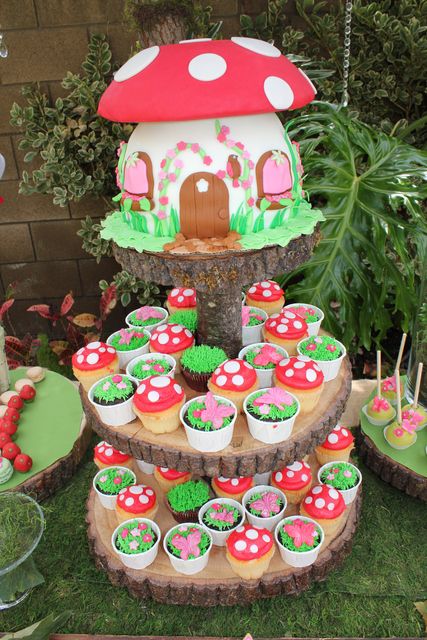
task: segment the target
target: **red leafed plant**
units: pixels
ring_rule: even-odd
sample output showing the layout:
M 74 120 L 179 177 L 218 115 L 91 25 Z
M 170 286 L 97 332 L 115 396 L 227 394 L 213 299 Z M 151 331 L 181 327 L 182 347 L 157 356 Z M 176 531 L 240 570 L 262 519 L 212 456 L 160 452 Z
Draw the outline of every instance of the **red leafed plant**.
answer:
M 40 345 L 40 341 L 34 338 L 28 333 L 21 339 L 13 335 L 5 335 L 5 350 L 9 368 L 13 369 L 19 366 L 27 366 L 31 364 Z M 14 334 L 14 329 L 10 317 L 9 312 L 15 301 L 14 295 L 15 289 L 15 282 L 7 287 L 4 301 L 0 306 L 0 323 L 4 325 L 8 323 L 11 329 Z

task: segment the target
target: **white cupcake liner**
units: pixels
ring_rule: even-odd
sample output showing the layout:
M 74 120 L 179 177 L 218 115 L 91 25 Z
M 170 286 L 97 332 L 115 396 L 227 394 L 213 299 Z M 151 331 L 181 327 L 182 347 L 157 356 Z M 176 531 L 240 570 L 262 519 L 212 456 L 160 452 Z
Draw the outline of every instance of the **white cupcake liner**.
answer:
M 145 474 L 150 475 L 154 473 L 154 471 L 155 465 L 144 461 L 143 460 L 135 459 L 135 460 L 140 471 Z
M 184 416 L 189 407 L 193 402 L 203 400 L 207 395 L 202 395 L 193 398 L 185 403 L 180 410 L 180 420 L 184 427 L 190 446 L 199 451 L 209 453 L 221 451 L 230 444 L 233 436 L 234 427 L 238 412 L 234 403 L 228 399 L 218 395 L 213 396 L 218 402 L 222 402 L 230 406 L 235 410 L 235 414 L 230 424 L 224 427 L 214 431 L 202 431 L 195 429 L 185 422 Z
M 384 437 L 388 445 L 393 448 L 397 450 L 404 450 L 414 445 L 417 440 L 417 434 L 415 431 L 415 439 L 411 444 L 403 446 L 397 446 L 390 443 L 388 439 L 387 441 L 386 434 L 386 429 L 388 428 L 388 424 L 384 429 L 383 431 Z
M 151 334 L 157 327 L 166 322 L 169 315 L 166 309 L 162 307 L 157 307 L 153 306 L 152 308 L 164 314 L 164 317 L 160 319 L 155 323 L 151 325 L 145 326 L 132 325 L 130 317 L 137 309 L 133 310 L 126 316 L 125 321 L 128 327 L 137 330 L 142 330 L 142 329 L 146 330 Z
M 252 308 L 256 309 L 257 314 L 262 316 L 264 318 L 263 322 L 257 325 L 251 326 L 242 326 L 242 345 L 244 346 L 251 345 L 258 342 L 262 341 L 262 330 L 269 315 L 262 309 L 255 307 L 250 306 L 252 310 Z
M 245 520 L 245 513 L 242 505 L 238 502 L 230 498 L 216 498 L 207 502 L 200 508 L 198 516 L 199 523 L 209 531 L 212 537 L 213 545 L 218 546 L 225 546 L 226 540 L 230 533 L 243 524 Z M 212 529 L 203 522 L 203 517 L 207 510 L 214 504 L 219 504 L 217 503 L 230 505 L 238 510 L 242 517 L 241 521 L 232 528 L 225 531 L 220 531 Z
M 242 504 L 245 510 L 246 517 L 249 523 L 262 528 L 262 527 L 266 528 L 270 531 L 273 531 L 278 522 L 283 519 L 287 504 L 287 500 L 285 494 L 278 488 L 267 485 L 258 485 L 249 489 L 244 495 L 242 499 Z M 257 516 L 251 513 L 247 507 L 247 504 L 253 495 L 264 492 L 266 491 L 274 493 L 282 500 L 283 506 L 282 510 L 277 514 L 273 516 L 265 518 Z
M 183 524 L 176 525 L 169 529 L 165 535 L 163 541 L 163 546 L 173 568 L 179 573 L 187 575 L 193 575 L 205 569 L 208 563 L 211 550 L 213 545 L 212 534 L 205 526 L 198 523 L 181 523 Z M 177 531 L 178 533 L 181 526 L 196 526 L 201 528 L 206 532 L 209 537 L 211 542 L 210 546 L 205 554 L 196 558 L 184 560 L 170 553 L 167 547 L 167 540 L 172 531 Z
M 275 529 L 274 535 L 282 560 L 291 567 L 306 567 L 312 565 L 316 560 L 324 541 L 324 532 L 321 526 L 314 519 L 299 515 L 284 517 L 277 525 Z M 321 542 L 312 550 L 302 552 L 298 552 L 287 549 L 280 543 L 279 532 L 285 521 L 294 520 L 299 519 L 305 522 L 311 522 L 321 531 Z
M 137 378 L 131 373 L 135 365 L 139 362 L 149 360 L 156 358 L 166 359 L 172 367 L 171 371 L 168 373 L 160 373 L 157 375 L 166 375 L 169 377 L 174 378 L 176 372 L 176 368 L 177 362 L 171 355 L 167 354 L 163 354 L 156 352 L 151 352 L 147 351 L 147 352 L 143 354 L 136 357 L 129 362 L 126 368 L 126 374 L 139 385 L 143 379 Z
M 334 360 L 329 361 L 325 361 L 317 360 L 310 355 L 309 357 L 312 361 L 318 365 L 322 372 L 324 376 L 324 383 L 335 379 L 337 376 L 341 367 L 342 362 L 347 353 L 345 347 L 342 343 L 337 340 L 337 342 L 341 349 L 342 355 L 338 358 Z M 306 337 L 297 344 L 297 350 L 300 355 L 305 355 L 300 350 L 300 346 L 303 341 L 307 340 Z
M 152 564 L 156 558 L 158 553 L 161 536 L 161 532 L 157 524 L 152 520 L 139 517 L 135 517 L 121 523 L 114 531 L 111 538 L 111 542 L 113 550 L 118 556 L 123 564 L 128 567 L 135 570 L 140 570 L 145 568 Z M 119 529 L 127 524 L 136 521 L 139 523 L 145 523 L 150 526 L 155 531 L 157 538 L 156 542 L 149 550 L 135 554 L 127 554 L 118 550 L 115 544 Z
M 114 495 L 110 495 L 104 494 L 96 488 L 96 482 L 99 476 L 103 475 L 110 468 L 121 469 L 132 474 L 134 480 L 133 484 L 136 484 L 136 477 L 135 473 L 128 468 L 117 465 L 111 465 L 111 467 L 107 467 L 102 469 L 97 472 L 93 479 L 93 487 L 103 507 L 109 510 L 115 510 L 118 494 Z
M 343 463 L 350 465 L 356 472 L 358 476 L 359 480 L 357 484 L 353 487 L 349 489 L 345 490 L 336 489 L 342 496 L 346 505 L 348 505 L 352 503 L 356 497 L 359 488 L 362 482 L 362 475 L 359 469 L 354 465 L 346 461 L 340 461 L 338 460 L 336 461 L 329 462 L 320 467 L 317 474 L 318 480 L 320 484 L 324 484 L 330 486 L 327 482 L 323 482 L 321 479 L 322 474 L 327 468 L 332 467 L 338 464 Z
M 148 339 L 146 343 L 142 346 L 136 349 L 125 351 L 116 350 L 117 355 L 119 359 L 119 367 L 121 370 L 125 370 L 129 362 L 135 358 L 148 352 L 149 346 L 150 332 L 142 328 L 139 328 L 138 331 L 145 334 Z M 117 331 L 110 335 L 107 339 L 107 344 L 111 345 L 113 338 L 121 331 Z
M 93 397 L 95 387 L 103 381 L 112 376 L 108 376 L 96 381 L 89 390 L 88 395 L 89 401 L 95 408 L 100 418 L 106 425 L 115 427 L 124 425 L 135 420 L 136 416 L 133 410 L 133 395 L 128 400 L 114 405 L 106 406 L 97 403 Z M 115 374 L 124 376 L 124 374 Z
M 248 402 L 253 395 L 261 392 L 267 392 L 269 388 L 262 388 L 251 393 L 244 399 L 243 408 L 247 418 L 248 426 L 250 432 L 253 438 L 267 444 L 273 444 L 287 440 L 290 436 L 296 419 L 300 411 L 300 404 L 298 400 L 294 395 L 290 394 L 297 404 L 297 410 L 294 416 L 282 421 L 272 422 L 268 422 L 260 420 L 251 415 L 247 409 Z
M 375 426 L 385 426 L 387 425 L 395 419 L 396 415 L 396 411 L 394 409 L 394 412 L 391 418 L 379 420 L 372 417 L 368 414 L 368 405 L 364 405 L 362 408 L 362 412 L 370 423 L 371 424 Z
M 261 369 L 254 366 L 260 386 L 261 387 L 267 387 L 274 386 L 273 379 L 273 375 L 275 371 L 275 368 L 269 369 Z M 261 347 L 265 345 L 272 346 L 280 352 L 283 353 L 283 358 L 288 358 L 289 356 L 286 350 L 281 346 L 269 343 L 263 342 L 257 342 L 246 346 L 242 348 L 238 355 L 238 359 L 244 359 L 245 354 L 249 351 L 255 347 Z
M 313 323 L 307 323 L 308 333 L 309 336 L 317 336 L 319 332 L 321 324 L 324 319 L 324 314 L 322 310 L 314 305 L 306 303 L 294 303 L 285 306 L 283 310 L 290 309 L 302 306 L 313 309 L 318 316 L 319 316 L 319 320 Z

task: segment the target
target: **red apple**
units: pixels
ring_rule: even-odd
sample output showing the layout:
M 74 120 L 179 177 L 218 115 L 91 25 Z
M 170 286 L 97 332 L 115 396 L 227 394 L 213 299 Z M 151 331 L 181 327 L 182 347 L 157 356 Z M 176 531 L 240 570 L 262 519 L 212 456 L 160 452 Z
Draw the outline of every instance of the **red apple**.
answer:
M 18 396 L 20 395 L 13 395 L 9 400 L 7 404 L 8 407 L 20 410 L 23 408 L 24 404 L 23 400 Z
M 3 418 L 15 423 L 18 423 L 20 419 L 20 413 L 17 409 L 9 407 L 8 406 L 5 413 Z
M 21 449 L 20 448 L 16 443 L 12 442 L 10 442 L 5 445 L 2 449 L 2 455 L 3 457 L 8 459 L 9 460 L 14 460 L 17 455 L 21 453 Z
M 16 471 L 24 473 L 28 472 L 31 468 L 33 463 L 32 459 L 28 454 L 20 453 L 15 457 L 13 465 Z
M 10 436 L 10 438 L 15 434 L 18 428 L 18 425 L 8 419 L 0 419 L 0 433 L 4 433 Z
M 27 402 L 31 402 L 34 398 L 36 394 L 36 390 L 32 386 L 28 385 L 24 385 L 20 392 L 19 393 L 20 398 L 25 401 Z
M 0 434 L 0 449 L 6 445 L 7 443 L 11 442 L 11 438 L 10 435 L 5 432 L 1 431 Z

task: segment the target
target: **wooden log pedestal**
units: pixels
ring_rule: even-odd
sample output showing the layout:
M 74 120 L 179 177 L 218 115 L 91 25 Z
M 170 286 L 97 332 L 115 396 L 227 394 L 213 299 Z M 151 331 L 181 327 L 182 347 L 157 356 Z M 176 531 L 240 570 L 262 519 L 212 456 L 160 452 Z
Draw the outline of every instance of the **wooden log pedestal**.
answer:
M 337 568 L 350 553 L 359 517 L 361 504 L 361 493 L 360 489 L 354 502 L 345 509 L 340 528 L 334 537 L 326 536 L 322 549 L 315 563 L 309 567 L 296 569 L 284 563 L 277 548 L 266 573 L 258 580 L 244 581 L 233 572 L 226 558 L 224 547 L 213 547 L 205 570 L 193 576 L 184 576 L 173 569 L 160 542 L 158 556 L 152 565 L 143 570 L 131 570 L 121 563 L 111 546 L 111 536 L 118 523 L 115 512 L 104 509 L 92 488 L 87 504 L 87 517 L 89 545 L 97 567 L 105 571 L 113 585 L 127 588 L 131 595 L 141 599 L 150 598 L 165 604 L 188 604 L 205 607 L 216 606 L 245 605 L 259 599 L 282 595 L 296 595 L 309 588 L 312 582 L 324 580 L 329 572 Z M 159 509 L 155 517 L 163 535 L 176 523 L 165 505 L 163 494 L 152 475 L 146 475 L 137 471 L 138 481 L 153 487 L 159 501 Z M 312 468 L 313 478 L 317 477 L 318 464 L 312 455 L 308 460 Z M 289 504 L 284 515 L 298 514 L 298 507 Z
M 157 253 L 144 251 L 140 253 L 133 249 L 124 249 L 113 243 L 113 252 L 116 259 L 125 270 L 140 278 L 170 287 L 182 286 L 196 288 L 199 319 L 198 339 L 201 343 L 224 348 L 230 358 L 236 357 L 242 346 L 241 329 L 241 291 L 243 286 L 271 277 L 279 273 L 287 273 L 304 263 L 309 259 L 315 245 L 321 236 L 317 227 L 313 234 L 301 236 L 293 240 L 285 247 L 274 245 L 257 250 L 235 251 L 208 254 L 202 253 L 177 254 L 161 252 Z
M 227 477 L 248 476 L 278 469 L 312 452 L 315 446 L 321 443 L 340 419 L 351 391 L 351 367 L 349 359 L 345 357 L 337 378 L 325 384 L 324 391 L 315 411 L 297 417 L 291 436 L 286 441 L 272 445 L 265 444 L 253 438 L 249 432 L 245 415 L 240 414 L 237 419 L 232 442 L 226 449 L 217 453 L 203 454 L 190 447 L 183 427 L 171 433 L 156 435 L 145 429 L 139 419 L 120 427 L 110 427 L 104 424 L 82 388 L 80 390 L 84 410 L 89 424 L 102 438 L 116 448 L 137 458 L 156 465 L 175 469 L 179 471 L 191 471 L 200 475 L 212 477 L 221 475 Z M 185 388 L 187 400 L 200 394 L 187 386 L 181 375 L 175 379 Z

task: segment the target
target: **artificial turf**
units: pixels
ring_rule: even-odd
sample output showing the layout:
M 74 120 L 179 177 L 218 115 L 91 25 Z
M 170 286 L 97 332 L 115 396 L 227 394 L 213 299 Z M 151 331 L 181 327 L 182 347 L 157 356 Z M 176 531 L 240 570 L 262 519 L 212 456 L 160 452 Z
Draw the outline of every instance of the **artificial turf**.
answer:
M 35 589 L 21 605 L 0 614 L 0 630 L 14 631 L 31 624 L 49 614 L 69 610 L 71 615 L 59 631 L 66 633 L 98 633 L 140 635 L 198 635 L 242 637 L 247 631 L 257 637 L 304 636 L 322 637 L 353 636 L 366 637 L 423 636 L 425 631 L 422 617 L 414 607 L 414 602 L 427 599 L 427 511 L 425 505 L 386 485 L 362 465 L 363 480 L 363 504 L 361 521 L 354 542 L 353 551 L 342 567 L 330 574 L 326 582 L 315 584 L 299 597 L 280 597 L 259 601 L 249 606 L 205 609 L 199 607 L 163 605 L 150 601 L 139 601 L 131 597 L 126 590 L 112 586 L 104 573 L 96 569 L 88 551 L 85 520 L 85 503 L 95 468 L 88 456 L 70 483 L 44 505 L 47 524 L 45 533 L 34 557 L 46 580 L 45 584 Z

